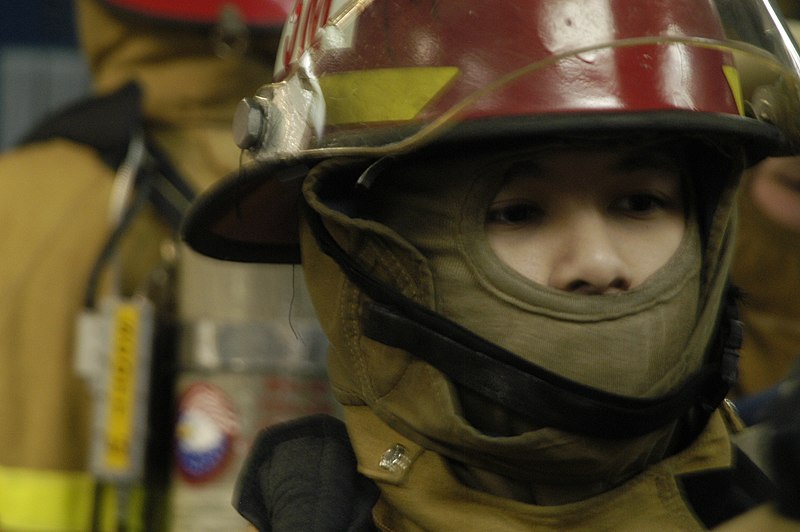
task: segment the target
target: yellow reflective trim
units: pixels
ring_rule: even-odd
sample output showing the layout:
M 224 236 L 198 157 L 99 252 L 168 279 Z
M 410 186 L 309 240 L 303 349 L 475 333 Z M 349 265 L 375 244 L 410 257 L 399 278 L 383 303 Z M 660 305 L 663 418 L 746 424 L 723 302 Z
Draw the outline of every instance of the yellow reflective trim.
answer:
M 90 530 L 95 483 L 90 474 L 81 472 L 60 472 L 0 466 L 0 532 L 85 532 Z M 117 530 L 117 495 L 114 489 L 106 488 L 102 494 L 100 530 L 111 532 Z M 135 487 L 131 495 L 127 524 L 130 530 L 143 530 L 141 515 L 144 502 L 144 490 L 140 487 Z
M 131 457 L 130 453 L 133 428 L 133 414 L 135 406 L 135 392 L 137 365 L 139 314 L 138 310 L 134 305 L 124 304 L 117 309 L 115 322 L 108 394 L 108 416 L 106 422 L 105 466 L 114 471 L 126 471 L 130 466 Z
M 409 67 L 346 72 L 321 76 L 319 82 L 326 101 L 326 124 L 333 125 L 360 123 L 405 121 L 414 119 L 458 73 L 458 67 Z
M 89 529 L 94 482 L 88 474 L 42 471 L 20 468 L 0 467 L 0 531 L 35 531 L 39 532 L 60 531 L 84 531 Z
M 736 67 L 728 65 L 722 65 L 723 72 L 731 89 L 740 116 L 744 116 L 743 93 L 738 69 Z

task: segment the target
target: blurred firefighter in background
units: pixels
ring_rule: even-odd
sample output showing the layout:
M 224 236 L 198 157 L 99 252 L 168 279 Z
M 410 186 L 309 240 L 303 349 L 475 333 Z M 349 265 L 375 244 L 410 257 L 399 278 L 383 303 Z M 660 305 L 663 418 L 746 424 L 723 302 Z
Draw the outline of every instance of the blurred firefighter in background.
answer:
M 744 419 L 749 423 L 757 423 L 769 417 L 772 412 L 771 404 L 777 395 L 777 388 L 788 376 L 792 366 L 800 357 L 800 280 L 800 157 L 768 158 L 747 172 L 739 199 L 739 206 L 742 220 L 732 272 L 732 282 L 743 291 L 742 316 L 745 328 L 740 365 L 741 378 L 734 391 L 736 402 Z M 789 19 L 788 23 L 796 39 L 800 33 L 800 21 Z M 799 16 L 797 4 L 792 4 L 791 11 L 794 16 Z
M 769 417 L 772 412 L 770 405 L 777 393 L 777 388 L 788 376 L 792 367 L 800 357 L 800 235 L 800 157 L 769 158 L 747 173 L 739 200 L 742 221 L 732 273 L 732 280 L 743 292 L 742 314 L 745 330 L 740 366 L 741 378 L 736 390 L 736 400 L 745 419 L 751 423 L 757 423 Z
M 170 280 L 164 281 L 162 264 L 182 211 L 195 194 L 238 167 L 240 152 L 230 140 L 230 125 L 236 103 L 270 77 L 280 27 L 286 16 L 288 1 L 247 0 L 176 2 L 145 0 L 77 0 L 77 30 L 93 76 L 94 96 L 41 123 L 22 144 L 0 158 L 0 172 L 4 187 L 0 209 L 2 236 L 0 327 L 0 530 L 86 530 L 99 527 L 100 506 L 117 504 L 95 489 L 88 470 L 92 411 L 90 387 L 77 373 L 91 374 L 98 362 L 89 358 L 92 327 L 75 328 L 80 315 L 97 311 L 104 296 L 112 294 L 123 299 L 137 293 L 157 293 L 156 312 L 166 311 L 158 305 L 169 300 Z M 164 422 L 170 424 L 168 396 L 160 408 Z M 153 393 L 165 393 L 157 387 L 169 384 L 155 380 Z
M 782 13 L 786 18 L 795 19 L 800 19 L 800 4 L 799 4 L 793 0 L 778 0 L 777 4 Z

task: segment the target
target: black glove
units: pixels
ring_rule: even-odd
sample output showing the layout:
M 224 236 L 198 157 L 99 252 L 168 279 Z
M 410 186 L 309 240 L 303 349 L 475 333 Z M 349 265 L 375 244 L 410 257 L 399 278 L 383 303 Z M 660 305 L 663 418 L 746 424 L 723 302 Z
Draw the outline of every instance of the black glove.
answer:
M 344 424 L 338 419 L 325 415 L 313 415 L 270 427 L 260 433 L 240 473 L 233 502 L 240 514 L 263 532 L 324 532 L 362 532 L 376 530 L 370 514 L 379 494 L 376 484 L 357 472 L 357 463 Z

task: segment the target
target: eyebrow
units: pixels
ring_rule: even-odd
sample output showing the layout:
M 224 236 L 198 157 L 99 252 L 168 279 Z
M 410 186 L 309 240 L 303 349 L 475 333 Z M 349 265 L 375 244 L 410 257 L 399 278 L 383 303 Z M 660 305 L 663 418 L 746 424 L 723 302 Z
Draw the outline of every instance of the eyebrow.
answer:
M 624 154 L 610 166 L 612 171 L 627 173 L 643 170 L 661 170 L 683 174 L 685 167 L 677 155 L 666 149 L 658 149 L 654 150 L 639 150 Z M 542 178 L 548 176 L 545 168 L 533 158 L 516 161 L 509 166 L 503 174 L 505 179 L 523 176 L 527 178 Z
M 679 156 L 673 152 L 665 149 L 658 149 L 656 150 L 639 150 L 623 156 L 612 166 L 613 170 L 624 172 L 631 172 L 639 170 L 651 170 L 651 169 L 668 171 L 682 174 L 685 170 L 685 166 Z
M 503 178 L 507 180 L 508 179 L 520 176 L 536 178 L 546 177 L 546 173 L 544 167 L 533 159 L 525 159 L 523 160 L 516 161 L 509 165 L 503 174 Z

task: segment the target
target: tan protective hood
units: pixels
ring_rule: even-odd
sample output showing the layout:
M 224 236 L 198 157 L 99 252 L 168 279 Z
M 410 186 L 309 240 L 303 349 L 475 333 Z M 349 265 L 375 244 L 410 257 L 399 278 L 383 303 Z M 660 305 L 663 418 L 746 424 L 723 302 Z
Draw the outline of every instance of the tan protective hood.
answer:
M 576 299 L 527 281 L 500 263 L 489 249 L 483 229 L 486 206 L 502 182 L 488 177 L 476 160 L 467 155 L 441 166 L 404 168 L 391 175 L 379 176 L 370 195 L 373 207 L 367 220 L 339 208 L 335 198 L 324 197 L 322 182 L 355 178 L 344 162 L 329 161 L 316 167 L 304 184 L 304 197 L 345 251 L 378 278 L 424 306 L 441 313 L 499 345 L 574 382 L 630 397 L 653 397 L 672 391 L 700 366 L 715 328 L 730 258 L 731 193 L 728 189 L 711 227 L 701 269 L 697 267 L 700 248 L 697 230 L 690 227 L 676 256 L 639 289 L 612 300 L 601 296 Z M 305 272 L 311 295 L 331 345 L 329 360 L 330 376 L 338 399 L 355 415 L 380 418 L 380 423 L 370 423 L 372 433 L 382 425 L 451 460 L 464 482 L 514 499 L 554 503 L 575 500 L 609 489 L 661 459 L 668 451 L 675 424 L 631 440 L 589 438 L 545 427 L 537 427 L 477 398 L 466 397 L 441 372 L 406 352 L 371 341 L 360 331 L 363 295 L 315 245 L 307 227 L 301 233 Z M 350 431 L 357 448 L 361 438 L 377 437 Z

